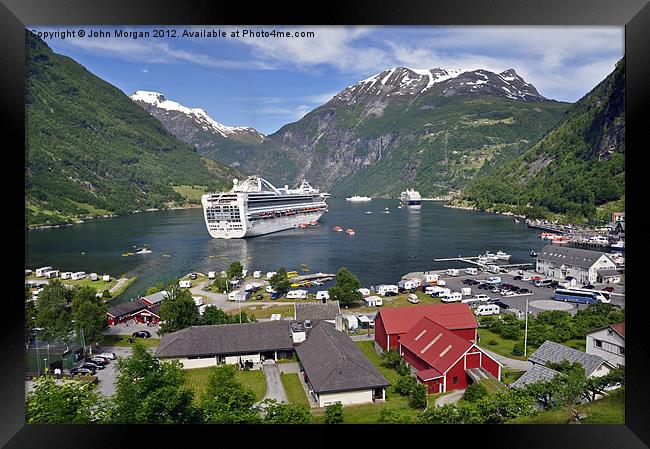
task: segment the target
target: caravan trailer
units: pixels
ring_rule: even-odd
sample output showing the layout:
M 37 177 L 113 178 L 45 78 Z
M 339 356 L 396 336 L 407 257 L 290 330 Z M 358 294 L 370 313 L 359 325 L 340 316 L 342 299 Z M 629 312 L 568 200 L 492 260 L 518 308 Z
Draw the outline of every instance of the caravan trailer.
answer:
M 307 295 L 308 291 L 299 289 L 297 290 L 292 290 L 288 292 L 287 291 L 286 298 L 289 299 L 307 299 Z
M 420 282 L 419 280 L 411 279 L 403 279 L 399 281 L 397 285 L 399 290 L 399 288 L 400 288 L 404 290 L 413 290 L 420 286 Z
M 449 276 L 459 276 L 459 270 L 457 269 L 448 269 L 447 271 L 446 269 L 446 274 Z
M 326 290 L 322 290 L 324 291 L 318 291 L 316 294 L 316 299 L 319 300 L 324 300 L 322 299 L 328 300 L 330 299 L 329 292 Z
M 441 301 L 444 302 L 452 302 L 461 301 L 463 298 L 462 294 L 458 292 L 453 292 L 449 294 L 441 297 Z
M 471 275 L 477 275 L 478 273 L 478 269 L 476 268 L 471 267 L 464 270 L 466 274 Z
M 44 277 L 46 273 L 53 270 L 53 267 L 49 266 L 45 266 L 47 267 L 44 267 L 36 269 L 35 275 L 38 277 Z
M 179 287 L 182 288 L 189 288 L 193 285 L 192 284 L 191 280 L 181 280 L 179 283 Z
M 397 285 L 391 285 L 383 284 L 376 287 L 376 291 L 379 295 L 386 296 L 388 292 L 389 293 L 398 294 L 399 290 Z
M 58 277 L 59 275 L 59 270 L 52 270 L 45 273 L 45 277 L 49 279 Z
M 365 288 L 360 288 L 357 290 L 363 297 L 367 297 L 370 296 L 371 292 L 369 289 Z
M 78 280 L 83 279 L 86 277 L 86 273 L 82 271 L 80 272 L 75 272 L 71 274 L 71 279 L 74 280 Z

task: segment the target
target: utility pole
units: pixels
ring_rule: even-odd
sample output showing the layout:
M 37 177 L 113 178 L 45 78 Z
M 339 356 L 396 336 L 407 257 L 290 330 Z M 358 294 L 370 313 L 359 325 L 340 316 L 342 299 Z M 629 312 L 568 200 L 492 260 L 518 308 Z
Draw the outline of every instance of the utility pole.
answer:
M 524 358 L 527 354 L 527 338 L 528 318 L 528 310 L 529 300 L 527 296 L 526 301 L 526 310 L 525 325 L 525 329 L 524 348 Z

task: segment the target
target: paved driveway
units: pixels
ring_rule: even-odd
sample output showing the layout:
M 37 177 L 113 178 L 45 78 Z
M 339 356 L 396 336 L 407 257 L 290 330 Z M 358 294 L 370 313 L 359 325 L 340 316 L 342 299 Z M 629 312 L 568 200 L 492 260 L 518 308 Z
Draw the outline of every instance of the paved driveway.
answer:
M 509 358 L 495 353 L 482 346 L 480 348 L 496 360 L 502 364 L 507 368 L 514 370 L 521 371 L 528 371 L 532 367 L 532 363 L 528 361 Z M 480 328 L 479 331 L 480 334 Z
M 208 281 L 204 281 L 199 283 L 195 286 L 190 289 L 190 292 L 194 295 L 200 295 L 208 298 L 210 304 L 216 306 L 225 311 L 229 311 L 231 310 L 238 309 L 239 305 L 236 301 L 229 301 L 227 295 L 215 293 L 210 291 L 204 291 L 203 288 L 208 285 Z
M 437 406 L 441 406 L 447 404 L 456 404 L 464 396 L 465 388 L 460 390 L 455 390 L 436 399 L 434 404 Z
M 113 360 L 102 370 L 97 370 L 97 376 L 99 381 L 97 387 L 102 395 L 107 397 L 113 395 L 115 391 L 115 387 L 114 383 L 115 379 L 117 360 Z M 112 352 L 116 354 L 118 358 L 121 357 L 127 357 L 131 355 L 131 347 L 102 347 L 99 353 L 95 351 L 98 355 L 101 352 Z
M 271 363 L 268 360 L 263 363 L 263 369 L 266 381 L 266 393 L 263 400 L 270 399 L 274 399 L 280 402 L 288 402 L 285 390 L 281 380 L 279 367 L 275 362 Z

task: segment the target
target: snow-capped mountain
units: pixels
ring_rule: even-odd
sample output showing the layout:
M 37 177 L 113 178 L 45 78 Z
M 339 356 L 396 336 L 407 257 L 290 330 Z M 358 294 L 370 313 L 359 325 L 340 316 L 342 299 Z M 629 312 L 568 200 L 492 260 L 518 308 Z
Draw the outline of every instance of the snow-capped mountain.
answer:
M 439 68 L 427 69 L 415 69 L 403 67 L 392 67 L 346 88 L 333 98 L 348 104 L 354 104 L 362 100 L 377 98 L 384 99 L 397 96 L 418 97 L 424 94 L 434 92 L 445 97 L 462 94 L 488 95 L 508 98 L 513 100 L 534 101 L 542 101 L 547 99 L 540 95 L 532 84 L 528 83 L 511 68 L 498 74 L 487 70 L 447 69 Z
M 130 98 L 160 120 L 167 129 L 182 140 L 192 144 L 196 134 L 203 132 L 217 135 L 226 138 L 244 141 L 261 141 L 265 136 L 252 127 L 237 127 L 227 126 L 216 121 L 208 115 L 206 111 L 200 108 L 189 108 L 175 101 L 168 100 L 162 93 L 139 90 L 132 94 Z

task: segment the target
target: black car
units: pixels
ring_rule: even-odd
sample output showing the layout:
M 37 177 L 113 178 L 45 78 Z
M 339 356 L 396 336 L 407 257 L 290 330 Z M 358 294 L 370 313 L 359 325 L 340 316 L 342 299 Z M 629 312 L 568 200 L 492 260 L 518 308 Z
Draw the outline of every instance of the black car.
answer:
M 530 293 L 530 290 L 526 288 L 521 288 L 519 291 L 519 293 Z
M 145 330 L 141 330 L 143 331 L 137 331 L 132 334 L 132 337 L 137 338 L 150 338 L 151 336 L 150 332 Z
M 470 285 L 477 285 L 481 284 L 481 282 L 473 279 L 470 279 Z
M 195 280 L 197 278 L 197 274 L 193 272 L 194 273 L 190 273 L 189 276 L 190 279 Z
M 513 277 L 513 280 L 521 280 L 524 278 L 520 275 L 517 275 Z
M 558 281 L 553 281 L 546 287 L 548 288 L 552 288 L 554 289 L 558 287 L 559 283 Z
M 256 294 L 256 300 L 261 300 L 263 299 L 263 295 L 262 294 L 258 294 L 257 296 Z
M 95 370 L 89 368 L 83 367 L 75 367 L 77 368 L 72 368 L 68 371 L 71 375 L 82 374 L 95 374 Z
M 468 285 L 472 285 L 473 281 L 474 280 L 467 278 L 469 279 L 464 279 L 462 282 L 463 284 Z
M 96 357 L 92 357 L 85 360 L 88 362 L 89 362 L 93 363 L 97 365 L 101 365 L 103 366 L 108 364 L 109 362 L 108 360 L 102 357 L 94 356 Z
M 101 370 L 105 368 L 103 367 L 105 366 L 86 361 L 81 366 L 81 367 L 96 370 Z
M 384 296 L 397 296 L 397 293 L 393 291 L 390 291 L 386 292 Z
M 586 285 L 582 288 L 587 289 L 595 289 L 595 286 L 594 286 L 590 284 L 588 285 Z
M 507 309 L 511 306 L 509 306 L 505 303 L 501 301 L 497 301 L 493 303 L 497 305 L 501 308 L 503 309 Z

